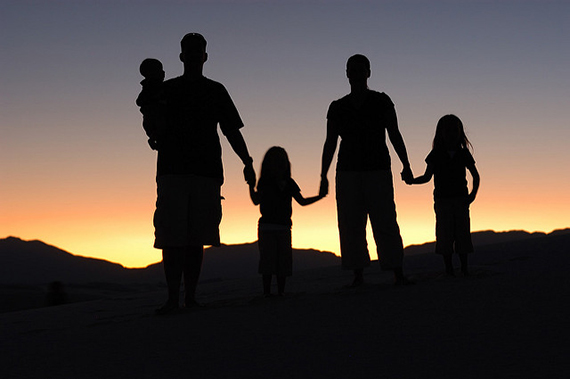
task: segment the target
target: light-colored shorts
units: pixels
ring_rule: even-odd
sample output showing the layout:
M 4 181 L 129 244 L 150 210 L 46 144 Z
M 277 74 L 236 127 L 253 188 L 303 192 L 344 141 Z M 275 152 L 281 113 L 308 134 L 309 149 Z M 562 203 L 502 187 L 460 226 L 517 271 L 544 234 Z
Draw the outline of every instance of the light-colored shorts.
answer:
M 219 179 L 203 177 L 194 175 L 164 175 L 157 178 L 157 196 L 156 209 L 154 215 L 155 239 L 154 247 L 161 249 L 168 247 L 174 247 L 196 245 L 211 245 L 220 246 L 219 225 L 222 217 L 221 200 L 221 183 Z
M 473 246 L 470 231 L 470 223 L 469 206 L 465 197 L 452 198 L 436 199 L 434 205 L 436 217 L 436 253 L 443 255 L 450 255 L 454 252 L 460 254 L 473 253 Z
M 265 230 L 261 224 L 258 230 L 258 245 L 260 253 L 259 269 L 258 272 L 263 275 L 292 276 L 292 257 L 291 230 L 288 228 L 276 229 L 266 228 Z
M 343 269 L 361 269 L 370 265 L 370 259 L 366 237 L 366 226 L 369 218 L 376 244 L 379 264 L 383 270 L 392 270 L 403 265 L 403 246 L 397 219 L 394 195 L 392 173 L 388 170 L 360 172 L 346 171 L 337 171 L 336 180 L 336 189 L 337 211 L 342 263 Z

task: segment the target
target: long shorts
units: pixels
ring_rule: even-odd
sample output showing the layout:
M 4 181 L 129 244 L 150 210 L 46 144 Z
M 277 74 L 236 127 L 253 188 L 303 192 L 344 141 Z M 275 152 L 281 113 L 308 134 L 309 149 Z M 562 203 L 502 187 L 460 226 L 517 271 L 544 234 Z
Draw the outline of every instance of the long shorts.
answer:
M 386 170 L 360 172 L 346 171 L 337 171 L 336 184 L 337 213 L 340 241 L 342 268 L 351 270 L 361 269 L 370 265 L 370 259 L 366 237 L 366 226 L 369 217 L 377 249 L 378 259 L 382 270 L 392 270 L 403 265 L 403 245 L 397 220 L 394 199 L 393 181 L 391 171 Z
M 177 247 L 195 245 L 207 245 L 220 246 L 219 225 L 222 217 L 221 198 L 221 180 L 194 175 L 164 175 L 157 178 L 157 194 L 156 209 L 154 214 L 155 240 L 154 247 L 161 249 L 169 247 Z
M 459 254 L 465 254 L 474 252 L 470 230 L 470 223 L 469 206 L 465 197 L 457 197 L 455 198 L 439 198 L 435 200 L 436 228 L 436 253 L 443 255 L 450 255 L 455 252 Z
M 258 245 L 260 254 L 259 267 L 258 272 L 263 275 L 292 276 L 292 254 L 291 233 L 291 229 L 284 229 L 265 230 L 261 224 L 258 230 Z

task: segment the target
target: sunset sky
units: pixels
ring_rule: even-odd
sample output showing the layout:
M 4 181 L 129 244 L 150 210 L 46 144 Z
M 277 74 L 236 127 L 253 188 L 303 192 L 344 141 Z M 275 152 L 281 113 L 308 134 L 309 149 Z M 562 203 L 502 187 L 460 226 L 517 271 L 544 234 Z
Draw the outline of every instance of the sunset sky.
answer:
M 139 63 L 147 56 L 162 60 L 168 78 L 182 74 L 182 64 L 178 59 L 180 38 L 187 32 L 201 32 L 208 41 L 209 60 L 205 66 L 205 75 L 226 85 L 246 125 L 242 130 L 258 171 L 265 150 L 277 144 L 289 151 L 294 177 L 306 197 L 317 194 L 328 105 L 350 91 L 344 72 L 346 59 L 357 52 L 367 55 L 373 64 L 369 88 L 386 92 L 394 102 L 415 175 L 423 173 L 438 118 L 451 112 L 462 119 L 474 147 L 474 156 L 481 175 L 481 189 L 472 209 L 472 230 L 507 230 L 550 231 L 570 225 L 570 1 L 357 1 L 276 1 L 142 1 L 56 1 L 0 0 L 0 238 L 15 236 L 26 240 L 38 239 L 78 255 L 96 257 L 132 267 L 142 267 L 161 260 L 160 250 L 153 249 L 153 216 L 155 197 L 155 152 L 148 147 L 135 99 L 140 89 Z M 231 244 L 255 241 L 259 209 L 251 204 L 241 171 L 242 164 L 223 139 L 226 180 L 223 189 L 222 243 Z M 433 183 L 409 188 L 398 179 L 402 166 L 391 149 L 399 224 L 405 245 L 434 241 Z M 293 208 L 293 246 L 339 252 L 334 188 L 327 198 L 313 205 Z M 368 238 L 372 257 L 376 255 L 373 239 Z M 334 168 L 328 178 L 334 183 Z

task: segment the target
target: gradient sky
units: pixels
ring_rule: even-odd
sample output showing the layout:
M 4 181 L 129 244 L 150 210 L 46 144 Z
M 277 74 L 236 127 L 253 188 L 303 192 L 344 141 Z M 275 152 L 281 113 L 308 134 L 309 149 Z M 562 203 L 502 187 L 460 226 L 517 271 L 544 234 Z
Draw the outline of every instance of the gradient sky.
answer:
M 423 174 L 437 119 L 451 112 L 463 119 L 482 179 L 479 195 L 472 207 L 472 229 L 547 231 L 570 226 L 570 63 L 570 2 L 547 1 L 202 1 L 0 1 L 0 177 L 0 237 L 15 236 L 25 239 L 39 239 L 76 254 L 104 259 L 139 268 L 161 260 L 160 251 L 152 248 L 156 153 L 148 148 L 135 98 L 140 90 L 139 61 L 150 56 L 162 60 L 168 78 L 180 75 L 179 42 L 184 33 L 195 31 L 206 35 L 209 58 L 204 74 L 226 85 L 246 125 L 243 129 L 257 172 L 265 150 L 274 145 L 283 146 L 289 153 L 295 178 L 306 197 L 317 193 L 328 105 L 350 91 L 344 72 L 346 59 L 355 52 L 367 55 L 373 64 L 370 88 L 386 92 L 394 102 L 415 175 Z M 225 182 L 221 242 L 230 244 L 255 241 L 259 209 L 251 204 L 241 172 L 241 164 L 224 139 Z M 392 150 L 398 217 L 405 245 L 434 241 L 433 184 L 409 187 L 397 180 L 402 167 Z M 293 206 L 293 247 L 339 251 L 334 188 L 326 199 L 308 207 Z M 374 241 L 369 237 L 371 252 L 375 258 Z M 333 168 L 328 177 L 333 183 Z

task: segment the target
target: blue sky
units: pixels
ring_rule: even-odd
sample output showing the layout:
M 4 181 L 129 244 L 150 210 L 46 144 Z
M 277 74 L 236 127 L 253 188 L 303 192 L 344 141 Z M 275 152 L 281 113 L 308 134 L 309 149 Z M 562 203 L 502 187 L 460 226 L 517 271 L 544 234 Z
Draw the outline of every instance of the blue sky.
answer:
M 482 189 L 472 214 L 474 229 L 522 229 L 547 231 L 570 225 L 570 176 L 568 172 L 570 129 L 570 57 L 569 40 L 570 3 L 548 1 L 123 1 L 2 1 L 0 17 L 0 100 L 0 126 L 5 137 L 0 143 L 0 237 L 14 235 L 24 238 L 39 238 L 77 253 L 138 265 L 124 256 L 144 256 L 144 263 L 161 259 L 152 248 L 152 215 L 154 200 L 154 153 L 148 149 L 134 100 L 140 89 L 139 61 L 150 56 L 163 60 L 167 77 L 180 76 L 179 41 L 186 32 L 199 31 L 207 37 L 209 58 L 204 74 L 225 84 L 245 121 L 244 133 L 257 168 L 267 148 L 281 144 L 290 154 L 294 176 L 307 196 L 316 192 L 328 104 L 350 90 L 343 71 L 347 57 L 357 52 L 367 55 L 373 64 L 370 88 L 385 92 L 394 100 L 414 171 L 421 174 L 437 120 L 446 113 L 456 113 L 463 121 L 475 148 L 475 158 L 482 175 Z M 226 177 L 222 238 L 227 244 L 255 240 L 258 210 L 249 203 L 239 161 L 224 142 Z M 294 245 L 337 251 L 334 191 L 328 198 L 312 206 L 294 210 Z M 433 216 L 431 206 L 431 184 L 411 189 L 399 183 L 396 187 L 400 225 L 406 245 L 433 239 Z M 395 175 L 401 168 L 397 158 L 392 165 Z

